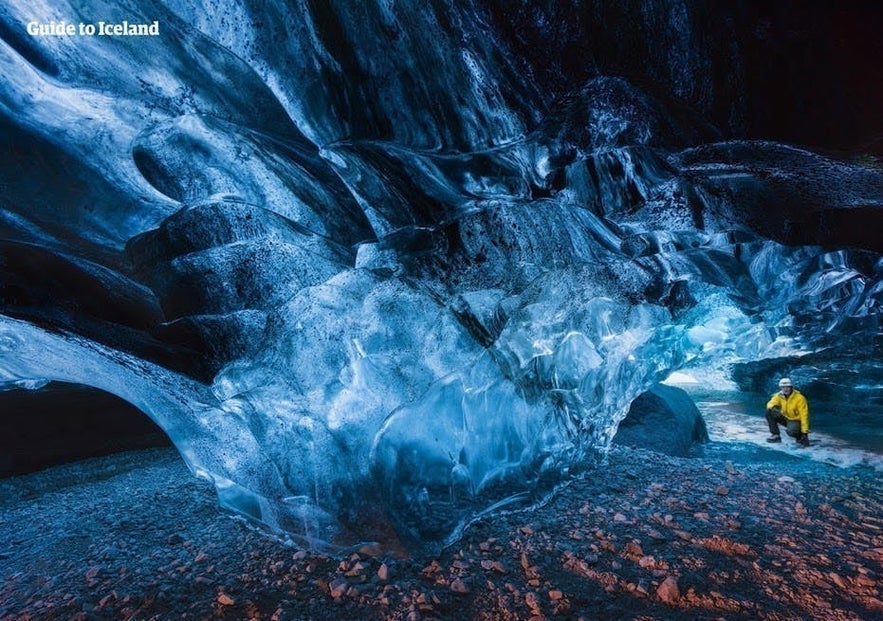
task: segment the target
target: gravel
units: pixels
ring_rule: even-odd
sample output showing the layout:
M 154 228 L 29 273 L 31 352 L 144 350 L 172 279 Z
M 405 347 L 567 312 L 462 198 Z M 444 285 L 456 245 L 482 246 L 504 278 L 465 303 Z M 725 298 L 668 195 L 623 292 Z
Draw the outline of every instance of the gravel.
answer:
M 617 447 L 604 468 L 572 482 L 539 509 L 498 514 L 473 524 L 458 543 L 432 559 L 385 555 L 370 546 L 339 558 L 291 547 L 219 508 L 211 485 L 194 477 L 173 449 L 134 451 L 70 464 L 0 481 L 0 619 L 548 619 L 813 619 L 826 620 L 883 618 L 883 485 L 873 471 L 803 464 L 737 464 L 713 458 L 677 458 Z

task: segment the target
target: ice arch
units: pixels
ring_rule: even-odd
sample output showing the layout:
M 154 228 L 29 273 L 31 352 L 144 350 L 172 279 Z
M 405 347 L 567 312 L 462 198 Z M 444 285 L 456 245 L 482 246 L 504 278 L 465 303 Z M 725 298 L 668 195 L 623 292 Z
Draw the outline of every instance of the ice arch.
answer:
M 290 522 L 291 516 L 280 510 L 278 499 L 285 496 L 284 488 L 272 463 L 267 460 L 247 428 L 243 428 L 236 413 L 223 410 L 205 385 L 163 368 L 72 334 L 45 330 L 26 321 L 0 316 L 0 380 L 7 386 L 37 386 L 49 381 L 75 383 L 93 387 L 120 397 L 146 414 L 167 434 L 191 471 L 215 484 L 221 506 L 281 531 L 288 530 L 303 534 L 308 543 L 320 534 Z M 261 490 L 266 496 L 252 491 Z

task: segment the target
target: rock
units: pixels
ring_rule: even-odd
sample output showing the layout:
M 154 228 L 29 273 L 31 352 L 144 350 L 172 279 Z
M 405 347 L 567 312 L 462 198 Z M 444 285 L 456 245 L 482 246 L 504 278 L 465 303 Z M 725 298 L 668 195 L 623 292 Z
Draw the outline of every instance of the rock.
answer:
M 645 555 L 639 543 L 633 541 L 633 542 L 627 542 L 623 548 L 623 553 L 629 557 L 639 558 Z
M 231 606 L 235 604 L 235 600 L 231 597 L 225 593 L 221 592 L 217 598 L 218 603 L 224 606 Z
M 329 592 L 332 598 L 337 599 L 341 597 L 346 593 L 348 587 L 348 583 L 344 578 L 339 578 L 332 581 L 328 584 Z
M 628 413 L 621 423 L 612 443 L 637 448 L 643 448 L 675 456 L 687 456 L 693 444 L 707 442 L 709 438 L 704 420 L 694 402 L 683 389 L 661 384 L 656 384 L 648 391 L 640 395 L 632 402 Z
M 451 591 L 458 593 L 465 594 L 469 592 L 469 590 L 465 583 L 459 578 L 452 581 L 450 585 Z
M 876 586 L 876 581 L 873 579 L 865 575 L 858 575 L 853 579 L 855 584 L 860 586 L 867 587 L 872 587 Z
M 525 603 L 531 610 L 535 614 L 539 614 L 540 610 L 540 606 L 539 601 L 535 593 L 531 592 L 525 593 Z
M 498 561 L 488 559 L 484 559 L 480 561 L 480 565 L 482 569 L 490 571 L 494 571 L 500 574 L 504 574 L 508 572 L 503 565 Z
M 670 604 L 676 603 L 680 598 L 680 593 L 677 581 L 673 576 L 669 576 L 658 586 L 656 594 L 663 603 Z

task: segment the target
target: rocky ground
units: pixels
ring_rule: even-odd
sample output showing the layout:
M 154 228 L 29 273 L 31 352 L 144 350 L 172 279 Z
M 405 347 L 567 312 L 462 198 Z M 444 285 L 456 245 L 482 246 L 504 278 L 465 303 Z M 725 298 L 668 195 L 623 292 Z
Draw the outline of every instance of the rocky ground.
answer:
M 192 477 L 173 449 L 153 449 L 101 458 L 0 481 L 0 619 L 553 619 L 823 619 L 883 619 L 883 485 L 873 472 L 831 468 L 797 461 L 784 465 L 735 465 L 727 460 L 674 458 L 618 447 L 604 470 L 573 483 L 540 509 L 497 516 L 472 526 L 458 545 L 431 559 L 389 559 L 367 549 L 339 559 L 285 546 L 219 510 L 209 485 Z

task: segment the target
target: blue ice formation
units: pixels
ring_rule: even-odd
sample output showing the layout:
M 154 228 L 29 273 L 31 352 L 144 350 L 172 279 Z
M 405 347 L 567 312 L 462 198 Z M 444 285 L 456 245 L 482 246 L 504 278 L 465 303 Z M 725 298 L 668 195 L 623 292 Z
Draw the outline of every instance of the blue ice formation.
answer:
M 759 45 L 751 10 L 698 2 L 494 2 L 286 2 L 282 0 L 50 0 L 43 4 L 9 0 L 0 9 L 0 132 L 4 139 L 0 183 L 0 382 L 8 388 L 58 380 L 93 385 L 130 401 L 163 427 L 194 472 L 214 482 L 222 505 L 309 546 L 334 550 L 366 541 L 431 550 L 453 539 L 469 520 L 499 506 L 526 505 L 603 455 L 633 400 L 675 370 L 721 379 L 765 360 L 786 361 L 799 377 L 801 360 L 839 361 L 838 387 L 857 398 L 880 389 L 881 218 L 883 172 L 875 155 L 843 156 L 758 135 L 757 77 L 745 68 Z M 159 36 L 38 36 L 27 34 L 28 22 L 159 23 Z M 848 361 L 869 371 L 856 382 Z

